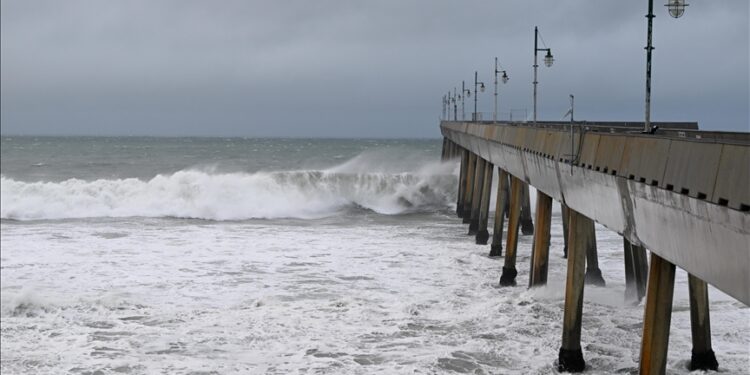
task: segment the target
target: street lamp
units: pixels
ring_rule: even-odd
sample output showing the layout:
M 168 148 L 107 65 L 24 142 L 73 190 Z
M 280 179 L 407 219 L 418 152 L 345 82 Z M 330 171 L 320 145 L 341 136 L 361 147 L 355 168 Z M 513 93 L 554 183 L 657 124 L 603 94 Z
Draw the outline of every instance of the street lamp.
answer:
M 537 77 L 537 67 L 538 69 L 537 56 L 539 51 L 546 51 L 547 53 L 544 58 L 544 62 L 547 67 L 551 67 L 554 61 L 550 48 L 538 48 L 538 42 L 539 36 L 538 27 L 535 26 L 534 58 L 534 64 L 533 66 L 534 70 L 533 93 L 533 121 L 536 126 L 537 114 L 537 86 L 538 82 Z
M 498 70 L 498 59 L 499 58 L 495 57 L 494 81 L 494 103 L 493 122 L 497 122 L 498 106 L 498 73 L 502 73 L 502 83 L 505 84 L 509 79 L 505 70 Z
M 483 82 L 479 82 L 478 79 L 478 73 L 479 72 L 475 71 L 474 90 L 474 106 L 473 121 L 479 121 L 477 109 L 477 105 L 478 93 L 479 91 L 484 92 L 485 88 L 485 86 Z M 479 86 L 479 90 L 478 92 L 478 88 Z
M 448 95 L 448 104 L 447 102 L 448 107 L 447 112 L 448 120 L 450 121 L 453 104 L 454 103 L 456 102 L 456 99 L 454 95 L 451 95 L 451 93 L 449 90 Z
M 466 120 L 465 119 L 465 108 L 464 99 L 467 97 L 471 97 L 471 90 L 465 88 L 465 81 L 462 81 L 462 94 L 460 95 L 461 99 L 462 109 L 462 121 Z
M 446 109 L 448 104 L 448 100 L 445 95 L 443 95 L 442 100 L 442 117 L 440 117 L 444 120 L 446 120 L 448 119 L 446 115 L 447 114 Z
M 458 121 L 458 100 L 459 96 L 456 96 L 456 89 L 454 86 L 453 91 L 453 121 Z
M 650 114 L 651 100 L 651 60 L 653 47 L 652 42 L 653 17 L 655 17 L 653 13 L 653 0 L 649 0 L 648 5 L 648 13 L 645 17 L 648 19 L 647 26 L 647 45 L 645 48 L 647 52 L 646 75 L 646 88 L 645 111 L 644 133 L 649 133 L 652 131 L 651 126 Z M 673 18 L 678 18 L 682 16 L 685 10 L 685 7 L 689 5 L 683 0 L 667 0 L 666 6 L 667 6 L 669 13 Z

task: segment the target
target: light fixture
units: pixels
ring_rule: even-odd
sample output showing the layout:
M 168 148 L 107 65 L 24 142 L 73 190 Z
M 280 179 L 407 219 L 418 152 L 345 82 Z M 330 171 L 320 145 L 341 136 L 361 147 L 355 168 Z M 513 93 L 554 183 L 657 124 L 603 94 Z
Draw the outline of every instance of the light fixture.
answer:
M 668 8 L 669 14 L 674 18 L 679 18 L 684 14 L 685 8 L 690 4 L 686 4 L 684 0 L 668 0 L 666 5 Z
M 546 56 L 544 58 L 544 62 L 547 67 L 551 67 L 553 65 L 554 59 L 551 53 L 551 49 L 548 49 L 547 52 Z

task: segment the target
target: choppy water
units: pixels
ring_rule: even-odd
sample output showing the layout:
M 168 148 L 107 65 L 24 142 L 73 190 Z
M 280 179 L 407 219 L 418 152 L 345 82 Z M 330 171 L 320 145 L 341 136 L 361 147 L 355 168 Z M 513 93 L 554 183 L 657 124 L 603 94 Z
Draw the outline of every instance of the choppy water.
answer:
M 553 372 L 560 343 L 565 271 L 559 213 L 554 216 L 549 286 L 530 290 L 526 288 L 531 237 L 520 238 L 518 288 L 497 287 L 502 259 L 487 258 L 488 246 L 475 246 L 453 213 L 457 165 L 438 163 L 440 141 L 101 138 L 7 138 L 2 138 L 1 267 L 1 373 L 133 373 L 332 373 L 336 374 L 453 373 L 547 374 Z M 643 307 L 623 304 L 624 280 L 620 237 L 597 226 L 600 261 L 607 287 L 586 287 L 582 337 L 585 357 L 592 373 L 633 373 L 637 367 Z M 711 289 L 713 344 L 723 373 L 747 373 L 750 368 L 750 309 Z M 686 275 L 678 271 L 671 335 L 669 373 L 686 373 L 691 350 Z

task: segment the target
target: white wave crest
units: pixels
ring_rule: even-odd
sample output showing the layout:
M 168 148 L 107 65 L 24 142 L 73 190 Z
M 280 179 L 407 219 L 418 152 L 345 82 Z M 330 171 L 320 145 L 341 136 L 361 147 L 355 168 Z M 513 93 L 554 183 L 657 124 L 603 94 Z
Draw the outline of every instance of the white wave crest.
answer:
M 71 179 L 60 182 L 23 182 L 1 176 L 0 215 L 3 219 L 25 220 L 131 216 L 196 218 L 214 220 L 237 220 L 257 218 L 317 218 L 332 215 L 348 207 L 363 207 L 382 214 L 394 214 L 448 207 L 454 202 L 456 181 L 454 164 L 431 163 L 414 172 L 388 173 L 367 173 L 337 170 L 240 173 L 215 173 L 197 170 L 183 170 L 170 175 L 158 175 L 147 182 L 136 178 L 121 179 L 101 179 L 93 181 Z

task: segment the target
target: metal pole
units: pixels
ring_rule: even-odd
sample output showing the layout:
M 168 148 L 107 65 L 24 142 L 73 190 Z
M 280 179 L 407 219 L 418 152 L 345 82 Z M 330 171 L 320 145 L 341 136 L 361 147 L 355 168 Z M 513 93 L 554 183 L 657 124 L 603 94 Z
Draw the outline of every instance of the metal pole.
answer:
M 535 25 L 535 30 L 534 53 L 534 63 L 533 67 L 534 69 L 533 92 L 533 122 L 536 126 L 537 116 L 537 71 L 538 65 L 537 61 L 538 43 L 537 44 L 538 36 L 538 29 Z
M 574 133 L 573 129 L 574 123 L 574 97 L 571 93 L 570 95 L 571 105 L 571 118 L 570 129 L 571 147 L 570 160 L 570 164 L 573 165 L 574 155 Z
M 653 12 L 653 0 L 649 0 L 648 5 L 648 12 L 647 16 L 648 21 L 647 32 L 647 44 L 646 48 L 647 53 L 646 76 L 646 87 L 645 110 L 645 117 L 644 132 L 647 133 L 651 131 L 650 111 L 651 101 L 651 62 L 653 46 L 652 45 L 652 27 L 654 15 Z
M 475 71 L 474 93 L 474 111 L 472 120 L 474 121 L 478 121 L 477 114 L 477 107 L 478 87 L 478 73 L 479 72 Z
M 466 93 L 465 85 L 465 81 L 462 81 L 462 94 L 461 98 L 462 110 L 462 121 L 465 121 L 465 104 L 464 104 Z
M 445 117 L 445 98 L 443 95 L 442 102 L 442 111 L 440 119 L 443 120 Z
M 453 91 L 453 121 L 458 121 L 458 97 L 456 94 L 456 89 L 454 86 Z M 450 115 L 451 114 L 447 115 L 450 116 Z
M 456 96 L 456 89 L 454 86 L 453 91 L 453 121 L 458 121 L 458 96 Z
M 494 81 L 494 103 L 493 122 L 497 123 L 498 101 L 498 81 L 497 77 L 498 71 L 498 60 L 496 56 L 495 59 Z

